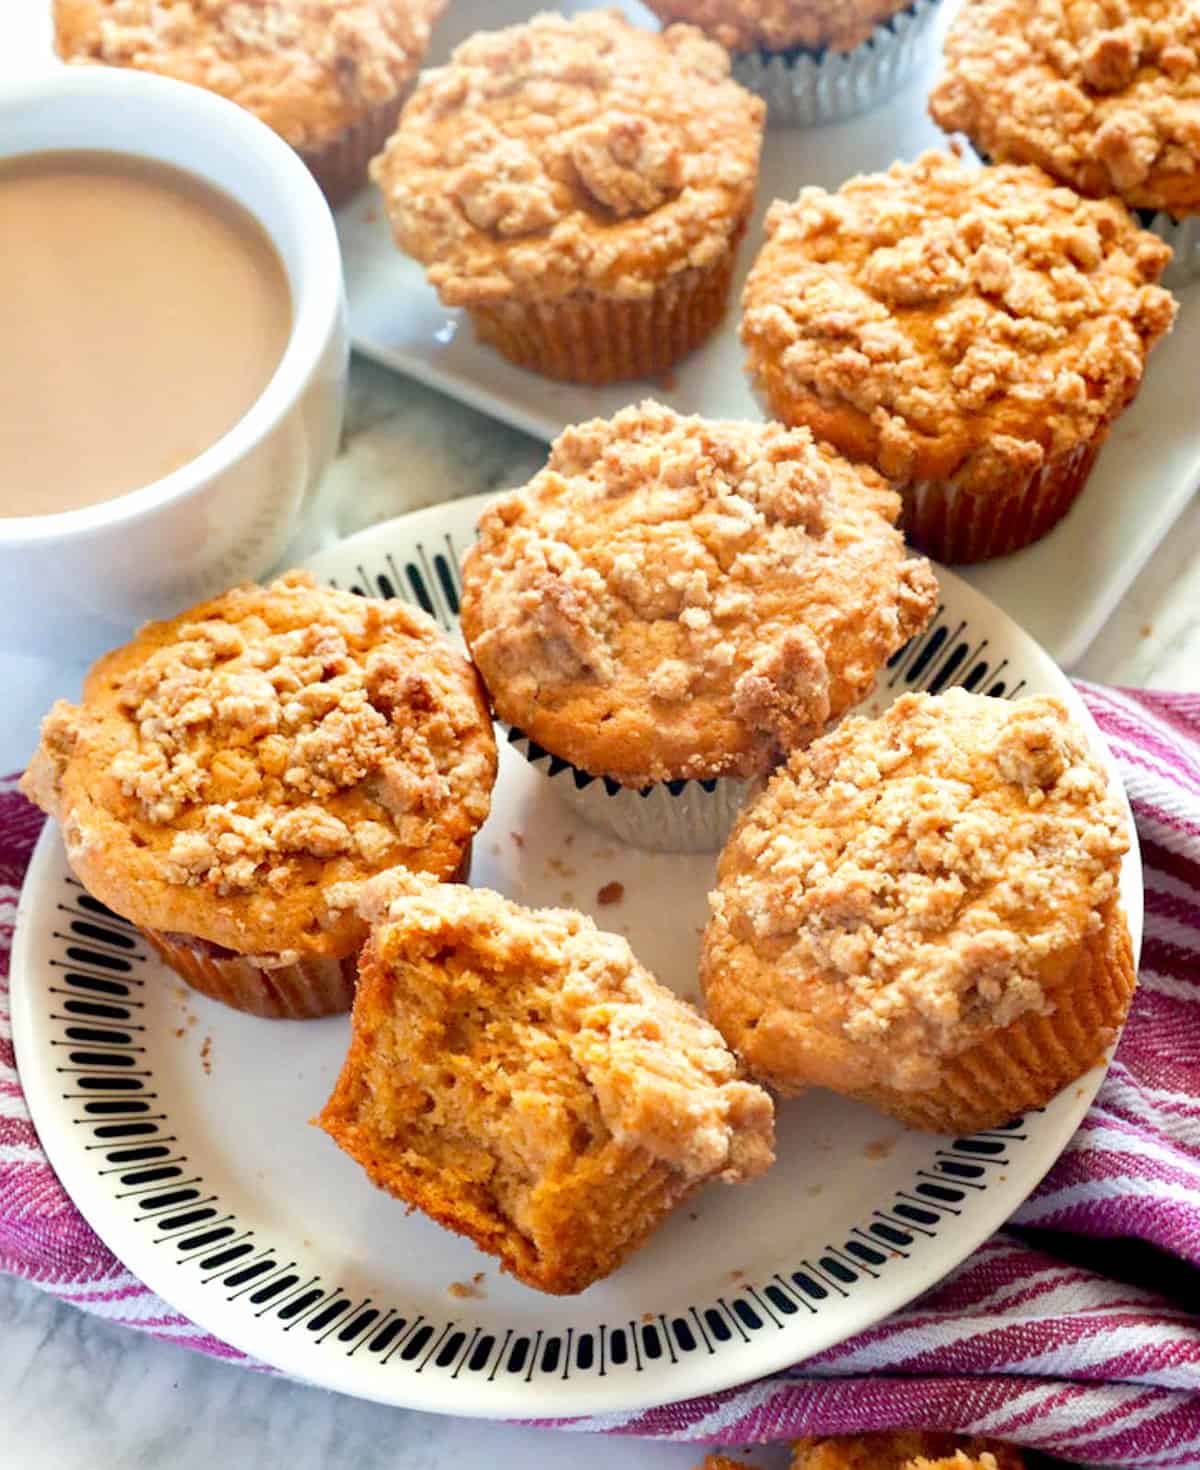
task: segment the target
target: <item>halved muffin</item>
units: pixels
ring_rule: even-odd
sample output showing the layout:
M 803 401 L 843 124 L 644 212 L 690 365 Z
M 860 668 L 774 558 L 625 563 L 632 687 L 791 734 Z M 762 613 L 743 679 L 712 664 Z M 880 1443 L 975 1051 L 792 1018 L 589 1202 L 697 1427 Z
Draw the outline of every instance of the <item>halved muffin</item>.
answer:
M 375 920 L 361 959 L 350 1049 L 334 1092 L 316 1121 L 381 1187 L 500 1258 L 505 1269 L 532 1287 L 555 1294 L 577 1293 L 617 1268 L 679 1204 L 712 1178 L 738 1183 L 762 1172 L 773 1162 L 773 1108 L 765 1092 L 745 1081 L 717 1031 L 641 967 L 623 938 L 603 932 L 579 912 L 523 909 L 497 894 L 399 873 L 377 879 L 364 890 L 365 911 Z

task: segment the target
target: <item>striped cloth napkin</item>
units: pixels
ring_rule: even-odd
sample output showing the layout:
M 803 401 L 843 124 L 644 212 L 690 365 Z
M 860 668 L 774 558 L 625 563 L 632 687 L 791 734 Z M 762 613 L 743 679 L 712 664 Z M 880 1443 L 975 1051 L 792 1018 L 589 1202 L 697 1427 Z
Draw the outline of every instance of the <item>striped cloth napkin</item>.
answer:
M 1111 1071 L 1079 1131 L 1051 1173 L 1010 1224 L 935 1289 L 884 1323 L 785 1374 L 726 1392 L 641 1413 L 569 1421 L 558 1428 L 708 1443 L 744 1443 L 909 1426 L 986 1434 L 1046 1450 L 1076 1464 L 1164 1469 L 1200 1465 L 1200 1092 L 1200 697 L 1079 687 L 1119 760 L 1138 825 L 1146 882 L 1146 925 L 1139 989 Z M 93 1234 L 58 1183 L 39 1145 L 16 1074 L 8 1012 L 8 955 L 19 885 L 42 820 L 7 781 L 0 783 L 0 1267 L 106 1319 L 251 1367 L 262 1367 L 194 1326 L 136 1280 Z

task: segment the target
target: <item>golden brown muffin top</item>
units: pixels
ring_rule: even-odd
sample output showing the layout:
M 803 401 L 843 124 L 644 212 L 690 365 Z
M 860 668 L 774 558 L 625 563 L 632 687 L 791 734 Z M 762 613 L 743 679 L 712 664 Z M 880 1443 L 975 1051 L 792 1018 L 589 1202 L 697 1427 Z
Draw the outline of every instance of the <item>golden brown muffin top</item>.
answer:
M 853 178 L 834 193 L 807 187 L 795 203 L 775 203 L 767 215 L 767 241 L 746 283 L 742 331 L 752 371 L 776 404 L 796 397 L 799 418 L 895 480 L 939 478 L 985 492 L 1037 471 L 1045 459 L 1085 445 L 1125 406 L 1141 380 L 1148 351 L 1174 321 L 1175 302 L 1156 282 L 1171 257 L 1168 247 L 1135 225 L 1120 202 L 1083 200 L 1030 165 L 969 168 L 947 155 L 928 153 L 912 164 L 896 163 L 885 173 Z
M 507 1042 L 514 1026 L 523 1037 L 521 1073 L 489 1078 L 486 1058 L 478 1052 L 469 1059 L 479 1090 L 494 1086 L 506 1094 L 514 1152 L 530 1160 L 570 1154 L 577 1109 L 567 1094 L 581 1087 L 590 1093 L 604 1125 L 619 1144 L 644 1151 L 694 1181 L 714 1177 L 733 1184 L 758 1176 L 773 1163 L 773 1105 L 763 1089 L 741 1080 L 737 1062 L 714 1027 L 643 968 L 623 937 L 602 931 L 586 915 L 566 909 L 526 909 L 489 890 L 435 882 L 424 875 L 383 874 L 362 890 L 359 907 L 371 926 L 369 945 L 373 963 L 386 968 L 435 966 L 443 977 L 438 984 L 469 993 L 473 975 L 501 977 L 510 997 L 491 999 L 492 1021 Z M 453 1065 L 443 1038 L 436 1046 L 443 1068 Z M 567 1048 L 565 1060 L 546 1040 L 557 1036 Z M 456 1093 L 455 1112 L 471 1105 Z
M 497 500 L 481 517 L 479 540 L 464 557 L 463 631 L 501 717 L 583 770 L 637 787 L 659 780 L 760 774 L 864 695 L 887 657 L 927 622 L 936 605 L 937 585 L 928 562 L 908 556 L 896 529 L 899 500 L 873 472 L 846 462 L 807 433 L 768 424 L 705 421 L 648 402 L 568 429 L 554 442 L 547 467 L 526 486 Z
M 59 701 L 43 723 L 42 740 L 21 785 L 26 794 L 61 823 L 70 863 L 90 889 L 114 910 L 144 927 L 193 935 L 250 955 L 349 952 L 362 928 L 352 910 L 328 904 L 328 888 L 402 864 L 449 876 L 487 815 L 497 762 L 491 720 L 474 671 L 426 615 L 402 602 L 384 602 L 317 587 L 309 573 L 292 573 L 264 588 L 246 585 L 140 631 L 132 642 L 102 658 L 89 673 L 80 705 Z
M 296 148 L 319 146 L 373 107 L 396 96 L 417 71 L 446 0 L 167 0 L 53 0 L 57 51 L 67 61 L 122 66 L 159 73 L 219 93 L 254 113 Z
M 648 7 L 665 22 L 688 22 L 713 35 L 724 46 L 737 54 L 759 49 L 775 52 L 801 47 L 814 50 L 827 47 L 835 51 L 849 51 L 868 39 L 877 25 L 911 5 L 911 0 L 822 0 L 647 0 Z
M 993 1440 L 913 1430 L 902 1430 L 847 1436 L 805 1438 L 794 1442 L 790 1470 L 1023 1470 L 1024 1460 L 1019 1448 Z
M 1188 0 L 967 0 L 946 37 L 946 70 L 931 93 L 930 110 L 943 129 L 962 131 L 994 159 L 1034 162 L 1087 195 L 1119 194 L 1130 206 L 1200 213 L 1200 2 Z
M 583 288 L 625 299 L 646 298 L 671 274 L 717 261 L 740 230 L 753 200 L 765 105 L 728 78 L 729 60 L 724 50 L 691 27 L 673 27 L 659 36 L 636 29 L 611 10 L 566 17 L 545 13 L 522 25 L 474 36 L 455 49 L 449 64 L 427 73 L 403 112 L 399 129 L 373 166 L 400 247 L 424 263 L 443 301 L 451 305 L 487 304 L 514 297 L 553 300 Z
M 907 1091 L 935 1084 L 938 1057 L 955 1055 L 1027 1012 L 1050 1013 L 1054 991 L 1117 891 L 1121 857 L 1129 847 L 1127 824 L 1100 767 L 1060 701 L 1043 697 L 1007 702 L 953 689 L 939 696 L 905 694 L 878 719 L 852 718 L 789 760 L 742 816 L 720 860 L 704 957 L 710 1008 L 728 1036 L 723 1013 L 759 1018 L 739 1049 L 753 1072 L 756 1047 L 771 1045 L 772 1015 L 802 1014 L 806 1028 L 849 1050 L 838 1062 L 848 1087 L 879 1082 Z

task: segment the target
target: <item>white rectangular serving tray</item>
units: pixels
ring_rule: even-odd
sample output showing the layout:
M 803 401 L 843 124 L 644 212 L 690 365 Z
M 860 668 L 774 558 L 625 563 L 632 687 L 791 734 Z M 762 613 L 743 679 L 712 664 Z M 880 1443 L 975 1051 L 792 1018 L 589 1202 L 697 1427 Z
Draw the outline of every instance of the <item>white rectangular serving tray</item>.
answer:
M 505 363 L 494 351 L 476 342 L 461 312 L 442 307 L 419 266 L 394 249 L 377 192 L 370 188 L 339 214 L 353 342 L 361 352 L 547 441 L 569 423 L 610 413 L 650 395 L 683 411 L 718 417 L 762 418 L 743 371 L 736 306 L 743 280 L 762 238 L 761 217 L 774 197 L 792 198 L 806 183 L 834 187 L 854 173 L 877 170 L 946 142 L 924 108 L 954 0 L 946 0 L 926 60 L 902 93 L 886 106 L 849 122 L 817 129 L 768 131 L 757 208 L 742 253 L 730 311 L 714 338 L 679 366 L 669 382 L 634 382 L 596 389 L 554 383 Z M 1064 667 L 1077 662 L 1200 483 L 1200 283 L 1183 290 L 1181 315 L 1172 336 L 1155 350 L 1139 400 L 1117 425 L 1080 501 L 1065 521 L 1037 545 L 1009 557 L 964 570 L 964 576 L 1011 614 Z M 464 35 L 526 18 L 540 7 L 535 0 L 455 0 L 436 37 L 429 62 L 437 64 Z M 640 23 L 653 23 L 645 8 L 629 0 L 621 8 Z M 570 11 L 594 7 L 569 1 L 559 8 Z

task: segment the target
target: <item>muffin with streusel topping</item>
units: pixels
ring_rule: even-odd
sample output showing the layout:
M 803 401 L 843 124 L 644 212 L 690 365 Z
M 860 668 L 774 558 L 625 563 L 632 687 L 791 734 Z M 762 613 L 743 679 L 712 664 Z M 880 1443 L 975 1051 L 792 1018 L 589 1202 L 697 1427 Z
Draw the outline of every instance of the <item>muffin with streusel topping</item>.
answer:
M 318 586 L 307 573 L 292 573 L 264 588 L 246 585 L 140 631 L 132 642 L 100 659 L 87 676 L 80 705 L 59 701 L 43 723 L 41 743 L 21 783 L 26 794 L 59 822 L 72 869 L 96 897 L 141 929 L 165 960 L 193 987 L 240 1010 L 273 1017 L 309 1017 L 347 1010 L 352 1001 L 356 959 L 366 929 L 352 901 L 357 883 L 398 865 L 449 878 L 464 872 L 474 834 L 487 816 L 497 760 L 490 714 L 475 672 L 429 618 L 403 602 L 368 599 Z
M 710 335 L 726 307 L 735 255 L 753 202 L 761 140 L 764 105 L 731 80 L 725 51 L 690 27 L 672 27 L 660 36 L 636 29 L 613 11 L 539 16 L 526 24 L 472 37 L 455 50 L 448 65 L 427 73 L 402 115 L 399 129 L 373 167 L 399 247 L 422 263 L 445 305 L 467 308 L 479 336 L 513 362 L 552 378 L 596 384 L 660 374 Z
M 1014 551 L 1047 533 L 1076 501 L 1113 422 L 1138 393 L 1150 350 L 1174 322 L 1174 298 L 1156 284 L 1171 254 L 1163 243 L 1137 226 L 1119 200 L 1084 200 L 1034 166 L 968 167 L 952 157 L 929 152 L 912 164 L 896 163 L 885 173 L 853 178 L 835 192 L 805 188 L 794 204 L 775 203 L 767 216 L 768 239 L 745 285 L 742 331 L 751 374 L 777 418 L 805 426 L 855 460 L 870 464 L 890 479 L 905 502 L 902 523 L 912 542 L 944 562 L 972 562 Z
M 297 150 L 332 204 L 340 204 L 365 182 L 368 163 L 394 129 L 405 94 L 417 72 L 446 0 L 257 0 L 252 5 L 233 0 L 54 0 L 55 41 L 58 52 L 67 62 L 104 64 L 150 71 L 214 91 L 252 112 Z
M 785 126 L 822 124 L 842 120 L 881 104 L 909 78 L 931 32 L 938 0 L 647 0 L 648 7 L 665 22 L 688 22 L 708 32 L 733 54 L 733 77 L 768 102 L 770 123 Z
M 788 1470 L 1025 1470 L 1025 1460 L 1018 1446 L 980 1437 L 916 1430 L 900 1430 L 847 1435 L 805 1437 L 792 1442 Z M 745 1463 L 723 1454 L 711 1453 L 694 1470 L 751 1470 Z
M 750 782 L 865 696 L 886 659 L 926 624 L 936 605 L 937 587 L 928 562 L 908 556 L 894 524 L 900 501 L 872 471 L 849 464 L 805 431 L 764 424 L 705 421 L 649 402 L 566 430 L 552 447 L 548 465 L 528 485 L 497 500 L 482 516 L 478 540 L 463 560 L 462 630 L 501 717 L 521 732 L 531 759 L 549 758 L 550 783 L 590 820 L 643 847 L 704 850 L 718 848 Z
M 753 1075 L 788 1094 L 818 1085 L 873 1104 L 916 1128 L 961 1134 L 996 1126 L 1046 1102 L 1099 1061 L 1124 1022 L 1135 984 L 1134 958 L 1119 895 L 1121 861 L 1130 844 L 1128 822 L 1086 740 L 1059 700 L 1034 697 L 1011 702 L 953 690 L 939 696 L 905 694 L 878 719 L 852 718 L 789 760 L 742 817 L 721 857 L 700 969 L 710 1016 Z
M 946 36 L 946 68 L 929 97 L 932 116 L 947 132 L 962 132 L 991 160 L 1035 163 L 1082 194 L 1097 197 L 1116 194 L 1176 251 L 1168 279 L 1181 280 L 1200 272 L 1200 0 L 1107 0 L 1101 5 L 1063 5 L 1060 0 L 967 0 Z
M 740 1183 L 763 1173 L 773 1162 L 773 1107 L 765 1091 L 741 1079 L 737 1063 L 713 1027 L 639 965 L 627 942 L 574 911 L 525 909 L 488 890 L 438 884 L 426 878 L 396 873 L 365 887 L 362 906 L 373 922 L 363 953 L 350 1050 L 331 1098 L 316 1122 L 384 1189 L 500 1258 L 504 1269 L 532 1287 L 554 1294 L 576 1293 L 615 1270 L 676 1208 L 709 1181 Z
M 1018 1447 L 999 1441 L 978 1437 L 917 1430 L 897 1430 L 854 1435 L 803 1438 L 794 1442 L 789 1470 L 1024 1470 L 1025 1461 Z

